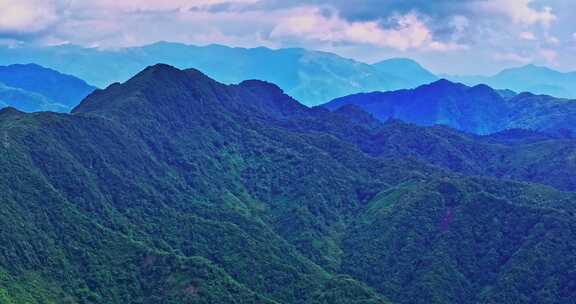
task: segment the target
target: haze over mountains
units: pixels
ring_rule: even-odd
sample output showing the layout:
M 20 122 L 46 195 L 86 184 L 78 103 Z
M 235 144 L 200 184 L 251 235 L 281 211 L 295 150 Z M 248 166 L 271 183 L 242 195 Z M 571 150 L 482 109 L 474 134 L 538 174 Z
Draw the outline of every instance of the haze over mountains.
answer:
M 182 68 L 197 68 L 224 83 L 238 83 L 246 79 L 259 79 L 276 83 L 292 96 L 308 105 L 315 105 L 340 96 L 363 91 L 388 90 L 409 87 L 415 83 L 413 79 L 399 75 L 390 75 L 368 64 L 358 62 L 332 54 L 301 49 L 285 49 L 273 50 L 265 48 L 244 49 L 215 45 L 202 47 L 173 43 L 161 42 L 141 47 L 113 50 L 92 49 L 69 45 L 39 48 L 0 48 L 0 64 L 25 63 L 33 62 L 83 79 L 90 83 L 103 88 L 114 82 L 124 81 L 148 65 L 162 62 Z
M 238 83 L 246 79 L 259 79 L 276 83 L 290 95 L 308 106 L 318 105 L 339 97 L 356 93 L 407 89 L 430 83 L 440 78 L 411 59 L 401 58 L 388 59 L 371 65 L 348 59 L 329 53 L 299 49 L 233 48 L 220 45 L 196 46 L 177 43 L 159 42 L 154 44 L 138 47 L 110 50 L 67 45 L 48 47 L 0 47 L 0 64 L 8 65 L 18 63 L 25 64 L 34 63 L 68 74 L 73 75 L 93 85 L 103 88 L 115 82 L 125 81 L 140 70 L 149 65 L 162 62 L 181 68 L 196 68 L 206 72 L 210 76 L 224 83 Z M 569 98 L 576 98 L 576 73 L 561 73 L 548 68 L 529 65 L 524 67 L 505 70 L 494 76 L 463 76 L 441 75 L 445 78 L 470 85 L 485 84 L 497 89 L 509 89 L 519 93 L 526 92 Z M 70 107 L 70 102 L 56 100 Z M 80 101 L 76 98 L 76 104 Z
M 471 136 L 443 127 L 420 127 L 394 121 L 384 124 L 351 104 L 332 112 L 323 108 L 307 108 L 291 98 L 274 84 L 254 80 L 226 86 L 195 70 L 181 70 L 165 65 L 154 65 L 125 82 L 94 92 L 69 114 L 45 113 L 26 114 L 9 107 L 0 111 L 0 131 L 3 135 L 0 158 L 0 188 L 3 206 L 0 224 L 0 299 L 9 303 L 361 303 L 508 303 L 571 303 L 574 298 L 576 227 L 574 200 L 573 155 L 575 140 L 527 131 L 507 132 L 487 137 Z M 555 166 L 566 170 L 552 175 Z

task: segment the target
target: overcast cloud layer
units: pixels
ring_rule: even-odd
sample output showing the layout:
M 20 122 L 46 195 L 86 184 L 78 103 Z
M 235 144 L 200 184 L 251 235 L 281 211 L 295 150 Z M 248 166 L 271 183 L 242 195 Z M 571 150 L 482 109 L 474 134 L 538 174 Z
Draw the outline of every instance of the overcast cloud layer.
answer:
M 52 45 L 69 43 L 92 47 L 113 48 L 141 45 L 163 40 L 203 45 L 214 43 L 247 47 L 301 47 L 331 51 L 349 57 L 368 62 L 396 56 L 415 58 L 437 72 L 468 74 L 496 72 L 502 68 L 533 63 L 563 70 L 576 70 L 576 21 L 570 15 L 576 11 L 576 1 L 570 0 L 323 0 L 300 1 L 264 0 L 39 0 L 0 0 L 0 43 L 10 45 Z

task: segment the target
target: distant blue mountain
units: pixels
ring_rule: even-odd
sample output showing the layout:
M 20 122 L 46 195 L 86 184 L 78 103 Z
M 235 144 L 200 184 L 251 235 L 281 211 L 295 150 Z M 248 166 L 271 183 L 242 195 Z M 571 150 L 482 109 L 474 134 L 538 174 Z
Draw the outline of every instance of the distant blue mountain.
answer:
M 51 111 L 66 112 L 70 110 L 95 89 L 95 87 L 89 85 L 84 81 L 72 76 L 63 74 L 51 69 L 48 69 L 35 64 L 17 64 L 6 66 L 0 66 L 0 107 L 10 106 L 26 112 L 45 111 Z
M 424 72 L 414 75 L 401 72 L 414 70 L 415 62 L 392 61 L 371 65 L 344 58 L 331 53 L 312 51 L 301 49 L 235 48 L 218 45 L 196 46 L 164 42 L 160 42 L 146 46 L 114 50 L 105 50 L 68 45 L 40 48 L 25 47 L 15 48 L 0 48 L 0 64 L 34 62 L 76 76 L 100 87 L 105 87 L 114 82 L 123 82 L 147 66 L 159 63 L 165 63 L 181 68 L 195 68 L 203 71 L 212 78 L 225 83 L 238 83 L 247 79 L 260 79 L 278 84 L 285 92 L 307 105 L 317 105 L 337 97 L 355 93 L 378 90 L 382 91 L 413 87 L 433 79 L 431 75 L 421 76 Z
M 0 81 L 6 85 L 42 95 L 50 99 L 69 107 L 75 106 L 84 98 L 96 88 L 83 81 L 73 76 L 63 74 L 57 71 L 40 66 L 36 64 L 15 64 L 7 66 L 0 66 Z
M 468 85 L 485 84 L 498 89 L 510 89 L 519 92 L 530 92 L 536 94 L 542 94 L 565 98 L 576 98 L 576 72 L 564 73 L 545 67 L 533 65 L 527 65 L 522 67 L 507 69 L 493 76 L 444 76 L 451 80 L 461 82 Z
M 406 58 L 391 58 L 374 64 L 372 65 L 382 72 L 400 79 L 403 83 L 404 88 L 412 88 L 439 80 L 439 78 L 431 72 L 426 69 L 414 60 Z
M 442 79 L 431 84 L 421 86 L 415 89 L 384 92 L 365 93 L 352 95 L 336 99 L 322 106 L 331 110 L 336 110 L 347 105 L 355 105 L 368 112 L 381 121 L 392 119 L 399 119 L 404 121 L 426 126 L 435 125 L 445 125 L 468 132 L 479 134 L 488 134 L 514 128 L 531 129 L 541 131 L 554 131 L 567 130 L 576 131 L 576 100 L 562 99 L 544 95 L 536 95 L 529 93 L 516 94 L 508 90 L 495 90 L 486 85 L 479 85 L 472 87 Z
M 56 103 L 42 95 L 17 88 L 10 87 L 4 84 L 0 83 L 0 108 L 11 107 L 16 108 L 21 111 L 26 112 L 50 111 L 61 112 L 69 111 L 71 109 L 64 105 Z

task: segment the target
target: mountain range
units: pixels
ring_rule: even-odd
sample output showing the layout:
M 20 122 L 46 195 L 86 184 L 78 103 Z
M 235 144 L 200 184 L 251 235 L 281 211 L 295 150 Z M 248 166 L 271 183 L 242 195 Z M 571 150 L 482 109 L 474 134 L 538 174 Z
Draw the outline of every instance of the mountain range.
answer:
M 576 131 L 575 123 L 576 111 L 576 100 L 562 99 L 544 95 L 535 95 L 531 93 L 523 93 L 517 94 L 509 90 L 505 91 L 496 90 L 484 85 L 479 85 L 471 87 L 443 79 L 414 89 L 384 92 L 361 93 L 338 98 L 322 106 L 333 110 L 348 104 L 355 105 L 372 114 L 379 120 L 384 121 L 392 118 L 425 126 L 441 124 L 457 129 L 477 134 L 488 134 L 511 129 L 527 129 L 546 132 L 555 132 Z
M 147 66 L 161 61 L 180 68 L 197 68 L 218 81 L 229 84 L 238 83 L 246 79 L 259 79 L 275 83 L 296 99 L 309 106 L 318 105 L 342 96 L 364 92 L 409 89 L 433 82 L 442 78 L 472 86 L 483 84 L 502 90 L 508 89 L 518 93 L 526 92 L 548 95 L 561 98 L 576 98 L 576 72 L 564 73 L 545 67 L 530 65 L 506 69 L 492 76 L 438 75 L 428 70 L 412 59 L 404 58 L 392 58 L 372 64 L 368 64 L 341 57 L 332 53 L 293 48 L 289 49 L 271 49 L 262 47 L 249 49 L 219 45 L 198 46 L 167 42 L 160 42 L 138 47 L 114 49 L 89 48 L 72 45 L 44 47 L 18 46 L 14 47 L 0 46 L 0 64 L 6 65 L 35 63 L 79 78 L 99 87 L 105 87 L 115 82 L 123 82 Z
M 6 65 L 35 63 L 79 78 L 99 87 L 105 87 L 115 82 L 123 82 L 142 69 L 157 62 L 164 62 L 180 68 L 197 68 L 218 81 L 229 84 L 238 83 L 246 79 L 259 79 L 275 83 L 290 95 L 308 106 L 318 105 L 342 96 L 364 92 L 409 89 L 436 81 L 443 77 L 455 82 L 460 82 L 471 86 L 485 84 L 497 89 L 508 89 L 518 93 L 527 92 L 542 94 L 563 98 L 576 98 L 576 73 L 564 73 L 548 68 L 531 65 L 507 69 L 493 76 L 467 76 L 445 75 L 438 76 L 423 67 L 415 61 L 407 58 L 392 58 L 372 64 L 368 64 L 341 57 L 331 53 L 292 48 L 275 50 L 262 47 L 249 49 L 218 45 L 198 46 L 166 42 L 159 42 L 153 44 L 137 47 L 114 49 L 89 48 L 72 45 L 64 45 L 48 47 L 31 47 L 27 46 L 13 47 L 0 46 L 0 64 Z M 76 98 L 76 104 L 81 100 Z
M 259 79 L 272 82 L 278 85 L 290 95 L 308 105 L 316 105 L 341 96 L 360 92 L 408 88 L 430 82 L 430 75 L 424 74 L 421 79 L 413 75 L 402 71 L 412 72 L 418 64 L 409 60 L 397 60 L 385 61 L 374 66 L 338 56 L 330 53 L 297 49 L 279 49 L 275 50 L 262 47 L 253 49 L 235 48 L 219 45 L 197 46 L 176 43 L 160 42 L 145 46 L 111 50 L 66 45 L 50 47 L 0 47 L 0 64 L 28 63 L 33 62 L 80 78 L 99 87 L 105 87 L 115 82 L 122 82 L 149 65 L 162 62 L 181 68 L 197 68 L 219 81 L 230 84 L 238 83 L 246 79 Z
M 561 98 L 576 98 L 576 72 L 563 73 L 549 68 L 530 64 L 522 67 L 506 69 L 492 76 L 442 76 L 451 80 L 471 85 L 485 84 L 497 89 L 509 89 L 518 92 L 530 92 L 536 94 L 542 94 L 549 95 Z
M 0 107 L 14 107 L 27 112 L 47 111 L 68 112 L 90 93 L 96 88 L 89 85 L 84 81 L 72 76 L 63 74 L 51 69 L 45 68 L 35 64 L 15 64 L 7 66 L 0 66 Z
M 344 105 L 332 111 L 322 107 L 309 108 L 297 102 L 272 83 L 250 79 L 234 85 L 221 84 L 195 69 L 182 70 L 162 64 L 148 67 L 130 79 L 93 92 L 68 114 L 50 113 L 24 113 L 8 107 L 0 111 L 0 188 L 2 205 L 0 227 L 0 301 L 8 303 L 410 303 L 574 303 L 576 230 L 573 172 L 575 140 L 570 137 L 524 130 L 511 130 L 487 136 L 471 135 L 441 126 L 422 127 L 393 120 L 383 123 L 356 105 Z M 431 86 L 454 86 L 444 81 Z M 457 85 L 463 91 L 472 89 Z

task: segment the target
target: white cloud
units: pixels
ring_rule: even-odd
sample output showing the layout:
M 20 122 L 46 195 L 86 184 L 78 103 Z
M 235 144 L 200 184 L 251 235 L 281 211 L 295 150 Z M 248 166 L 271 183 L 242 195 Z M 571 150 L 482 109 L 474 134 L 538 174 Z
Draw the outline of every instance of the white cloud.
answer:
M 539 51 L 539 55 L 549 64 L 554 65 L 558 65 L 558 60 L 557 62 L 558 57 L 558 53 L 554 50 L 550 49 L 542 49 Z
M 472 67 L 478 71 L 494 70 L 501 67 L 501 62 L 545 62 L 552 61 L 554 54 L 540 49 L 553 49 L 557 54 L 556 61 L 564 63 L 566 69 L 576 69 L 572 56 L 576 33 L 564 34 L 572 25 L 569 13 L 575 5 L 563 0 L 436 0 L 414 0 L 392 1 L 370 0 L 345 1 L 335 0 L 286 1 L 268 0 L 0 0 L 0 44 L 15 45 L 27 43 L 52 45 L 66 43 L 95 47 L 114 48 L 146 44 L 162 40 L 196 44 L 220 43 L 235 46 L 301 47 L 328 50 L 360 60 L 375 60 L 383 57 L 406 56 L 417 58 L 430 65 L 435 63 L 438 69 L 463 69 Z M 445 56 L 445 51 L 450 51 L 450 56 Z
M 553 12 L 552 8 L 548 7 L 544 7 L 541 9 L 534 9 L 531 5 L 533 1 L 531 0 L 488 0 L 484 1 L 481 1 L 476 4 L 480 9 L 491 13 L 496 13 L 503 14 L 512 19 L 512 21 L 518 24 L 531 25 L 539 24 L 547 28 L 557 19 L 556 15 Z
M 93 9 L 104 9 L 116 12 L 121 11 L 127 12 L 134 11 L 141 11 L 176 10 L 184 11 L 192 9 L 203 9 L 220 4 L 250 4 L 257 3 L 259 0 L 96 0 L 92 1 L 82 0 L 68 0 L 70 5 L 76 8 Z
M 525 32 L 521 32 L 520 34 L 520 38 L 524 40 L 528 40 L 532 41 L 537 40 L 536 36 L 531 32 L 527 32 L 527 31 Z
M 402 50 L 413 49 L 442 50 L 451 50 L 463 47 L 459 45 L 435 41 L 431 31 L 421 19 L 415 14 L 410 14 L 392 17 L 388 21 L 396 25 L 389 28 L 384 28 L 376 21 L 353 22 L 342 19 L 335 11 L 329 14 L 323 13 L 318 7 L 303 7 L 294 10 L 284 18 L 279 20 L 271 33 L 272 38 L 279 39 L 292 37 L 329 43 L 365 44 Z
M 461 39 L 466 35 L 466 31 L 469 29 L 470 25 L 470 21 L 467 17 L 460 15 L 455 15 L 449 23 L 452 28 L 454 29 L 454 33 L 452 34 L 452 38 L 453 40 L 457 40 Z
M 0 32 L 9 32 L 19 34 L 28 34 L 41 31 L 53 24 L 58 20 L 56 9 L 56 4 L 54 1 L 46 0 L 0 0 Z
M 68 0 L 70 4 L 67 8 L 67 12 L 55 29 L 42 38 L 41 42 L 48 41 L 68 41 L 72 43 L 93 47 L 115 48 L 147 44 L 159 41 L 170 41 L 197 44 L 205 44 L 218 43 L 236 46 L 273 46 L 271 42 L 263 39 L 263 32 L 272 28 L 276 18 L 283 16 L 283 12 L 275 12 L 251 10 L 245 11 L 237 10 L 217 10 L 211 11 L 209 5 L 220 4 L 241 5 L 253 3 L 257 0 L 212 0 L 190 1 L 179 0 L 153 1 L 149 0 L 117 1 L 104 0 L 100 1 Z
M 560 40 L 555 36 L 551 35 L 547 33 L 545 37 L 546 42 L 549 44 L 554 45 L 558 45 L 560 44 Z

